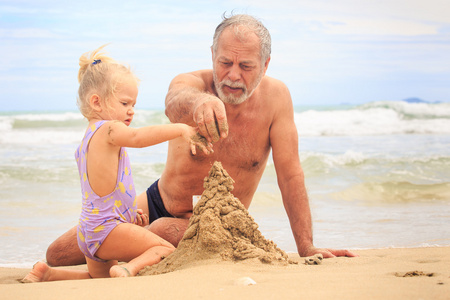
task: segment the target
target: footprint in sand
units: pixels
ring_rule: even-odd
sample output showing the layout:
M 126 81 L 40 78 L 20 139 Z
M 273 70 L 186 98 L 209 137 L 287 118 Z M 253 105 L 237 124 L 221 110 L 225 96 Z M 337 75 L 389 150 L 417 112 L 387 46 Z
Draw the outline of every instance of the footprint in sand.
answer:
M 431 277 L 435 275 L 434 273 L 429 273 L 421 271 L 417 271 L 418 270 L 414 271 L 410 271 L 405 273 L 401 273 L 399 272 L 395 273 L 395 276 L 400 277 L 411 277 L 424 276 Z
M 416 262 L 421 263 L 425 263 L 423 264 L 428 263 L 435 263 L 440 262 L 440 260 L 434 259 L 426 259 L 424 260 L 420 260 Z

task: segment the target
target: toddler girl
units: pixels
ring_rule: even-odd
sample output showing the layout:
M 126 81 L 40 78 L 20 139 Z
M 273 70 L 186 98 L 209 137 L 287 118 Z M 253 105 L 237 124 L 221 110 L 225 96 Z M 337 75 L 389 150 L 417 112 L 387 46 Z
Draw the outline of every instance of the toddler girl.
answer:
M 137 209 L 136 196 L 126 147 L 140 148 L 153 145 L 177 138 L 182 138 L 191 145 L 191 153 L 195 155 L 197 146 L 206 153 L 212 151 L 212 144 L 203 144 L 193 137 L 198 133 L 196 129 L 184 124 L 172 124 L 133 128 L 128 127 L 132 121 L 138 92 L 138 80 L 128 67 L 118 63 L 102 52 L 104 46 L 92 52 L 83 54 L 80 59 L 78 102 L 79 109 L 89 122 L 85 135 L 75 154 L 79 170 L 82 193 L 82 209 L 78 226 L 78 244 L 86 258 L 88 271 L 52 268 L 43 262 L 38 262 L 22 282 L 29 282 L 92 278 L 133 276 L 146 266 L 155 264 L 174 251 L 173 245 L 143 227 L 148 224 L 148 217 Z M 119 265 L 117 261 L 126 262 Z

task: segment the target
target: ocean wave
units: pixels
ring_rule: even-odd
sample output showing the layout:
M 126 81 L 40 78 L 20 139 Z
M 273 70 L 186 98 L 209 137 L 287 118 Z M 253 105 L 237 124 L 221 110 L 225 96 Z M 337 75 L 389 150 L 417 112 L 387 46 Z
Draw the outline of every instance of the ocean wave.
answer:
M 10 145 L 41 145 L 45 144 L 52 145 L 74 145 L 78 144 L 81 140 L 84 133 L 84 126 L 77 129 L 66 130 L 61 130 L 61 128 L 49 129 L 38 129 L 38 128 L 22 130 L 8 130 L 4 132 L 0 135 L 0 143 L 3 145 L 9 144 Z M 75 145 L 73 148 L 75 149 Z
M 34 113 L 12 114 L 0 115 L 0 143 L 5 144 L 14 144 L 27 145 L 47 143 L 50 144 L 74 144 L 79 143 L 88 124 L 87 120 L 79 113 L 75 112 L 64 112 L 56 113 Z M 143 110 L 137 110 L 131 127 L 139 127 L 151 125 L 170 123 L 163 111 Z
M 166 124 L 171 123 L 165 114 L 164 110 L 137 110 L 135 113 L 133 120 L 132 126 L 135 127 L 140 127 L 154 125 L 162 124 Z
M 350 150 L 344 153 L 336 154 L 331 154 L 316 152 L 305 152 L 300 154 L 302 166 L 309 185 L 317 190 L 323 190 L 325 186 L 333 186 L 333 189 L 339 189 L 343 186 L 348 186 L 349 183 L 358 184 L 367 184 L 377 186 L 384 182 L 408 182 L 412 185 L 425 186 L 431 186 L 435 184 L 450 184 L 450 155 L 442 154 L 429 154 L 405 156 L 399 156 L 386 153 L 375 153 L 371 154 Z M 423 197 L 419 191 L 418 197 Z M 368 185 L 363 187 L 368 189 Z M 372 189 L 376 190 L 376 188 L 372 186 Z
M 443 201 L 449 202 L 450 196 L 450 182 L 431 184 L 416 184 L 406 181 L 385 181 L 383 182 L 366 182 L 352 186 L 341 191 L 332 193 L 331 196 L 336 199 L 350 201 L 362 201 L 367 203 L 382 204 L 382 203 L 389 204 L 401 203 L 418 202 Z
M 341 106 L 317 107 L 295 112 L 294 118 L 298 129 L 299 136 L 363 136 L 386 135 L 415 134 L 450 134 L 450 103 L 427 104 L 423 103 L 410 103 L 399 101 L 379 101 L 364 104 L 359 106 Z M 83 116 L 78 112 L 43 113 L 35 112 L 34 113 L 6 114 L 0 115 L 0 133 L 31 130 L 42 133 L 46 130 L 51 133 L 60 130 L 72 130 L 77 131 L 82 130 L 86 127 L 87 123 Z M 164 110 L 137 110 L 131 127 L 140 127 L 144 126 L 170 123 L 165 115 Z
M 370 109 L 379 108 L 395 111 L 398 115 L 405 119 L 431 119 L 442 118 L 446 119 L 450 118 L 450 103 L 410 103 L 403 101 L 378 101 L 367 103 L 357 107 L 357 108 L 361 110 L 366 110 Z
M 55 129 L 59 128 L 63 129 L 70 128 L 83 128 L 87 126 L 87 120 L 78 112 L 65 112 L 43 113 L 33 112 L 35 113 L 10 114 L 0 115 L 0 131 L 6 131 L 16 129 L 39 129 L 48 128 Z M 135 113 L 132 127 L 138 127 L 157 124 L 169 123 L 169 122 L 163 111 L 149 110 L 137 110 Z
M 65 112 L 61 113 L 32 113 L 14 114 L 0 115 L 0 132 L 5 132 L 14 130 L 19 129 L 34 129 L 51 128 L 53 129 L 58 128 L 79 127 L 86 126 L 87 122 L 83 118 L 81 114 L 73 112 Z
M 450 103 L 431 104 L 419 103 L 409 103 L 398 101 L 380 101 L 368 103 L 360 106 L 342 109 L 318 110 L 308 110 L 295 113 L 295 121 L 300 136 L 335 136 L 358 135 L 379 135 L 402 134 L 450 134 Z
M 350 150 L 344 153 L 336 155 L 317 152 L 305 152 L 300 154 L 302 167 L 305 173 L 309 176 L 321 176 L 328 173 L 333 172 L 335 170 L 342 169 L 342 167 L 349 168 L 355 168 L 360 166 L 365 163 L 368 163 L 369 157 L 368 157 L 362 153 Z
M 367 164 L 377 166 L 384 165 L 388 165 L 392 166 L 396 164 L 407 165 L 422 164 L 420 165 L 446 166 L 450 166 L 450 155 L 438 154 L 425 155 L 427 154 L 412 156 L 396 156 L 383 153 L 376 153 L 371 155 L 369 154 L 352 150 L 348 150 L 343 153 L 337 154 L 330 154 L 318 152 L 306 152 L 300 153 L 303 167 L 306 165 L 311 165 L 318 169 L 322 169 L 325 167 L 339 167 L 343 166 L 352 167 L 358 167 Z

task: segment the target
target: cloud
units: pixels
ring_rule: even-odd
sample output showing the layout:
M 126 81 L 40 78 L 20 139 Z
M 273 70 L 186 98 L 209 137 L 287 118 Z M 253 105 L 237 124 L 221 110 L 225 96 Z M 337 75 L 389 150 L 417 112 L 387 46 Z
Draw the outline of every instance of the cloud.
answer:
M 450 74 L 445 64 L 450 58 L 450 14 L 448 0 L 338 0 L 278 0 L 275 5 L 271 0 L 190 1 L 182 2 L 173 0 L 157 1 L 131 0 L 125 2 L 117 0 L 82 0 L 69 2 L 53 0 L 3 0 L 0 4 L 0 79 L 1 100 L 12 96 L 16 99 L 34 99 L 36 95 L 44 95 L 48 102 L 52 99 L 60 105 L 63 98 L 73 94 L 76 89 L 76 77 L 79 56 L 84 52 L 95 49 L 103 44 L 111 43 L 107 50 L 115 59 L 129 63 L 142 80 L 140 94 L 147 104 L 153 99 L 154 105 L 162 105 L 169 81 L 177 74 L 211 67 L 210 47 L 213 33 L 224 12 L 247 13 L 260 18 L 270 31 L 273 39 L 272 60 L 267 74 L 289 83 L 294 99 L 306 98 L 310 101 L 324 101 L 326 92 L 338 94 L 342 98 L 356 97 L 363 100 L 366 95 L 349 94 L 348 83 L 359 82 L 364 87 L 376 82 L 380 88 L 368 92 L 375 98 L 385 95 L 405 93 L 406 98 L 414 93 L 408 90 L 418 86 L 417 82 L 430 82 L 429 78 L 449 78 Z M 450 94 L 448 86 L 436 80 L 433 89 L 443 95 Z M 395 89 L 397 80 L 403 80 L 404 84 L 401 88 Z M 415 78 L 410 85 L 409 78 Z M 303 96 L 305 89 L 309 94 Z M 429 85 L 423 85 L 425 91 Z
M 418 22 L 390 19 L 368 19 L 356 18 L 352 19 L 344 18 L 327 18 L 326 21 L 322 21 L 323 29 L 326 34 L 349 35 L 380 35 L 387 36 L 391 35 L 400 36 L 410 36 L 433 35 L 437 35 L 439 27 L 436 25 L 432 25 Z
M 319 0 L 278 0 L 275 7 L 282 7 L 286 9 L 277 9 L 273 7 L 273 1 L 267 0 L 246 0 L 249 10 L 262 11 L 266 9 L 274 9 L 267 17 L 269 21 L 282 19 L 287 23 L 306 25 L 301 29 L 308 29 L 314 32 L 321 32 L 332 35 L 392 35 L 403 36 L 436 35 L 444 27 L 450 25 L 450 1 L 446 0 L 368 0 L 341 0 L 337 1 Z
M 62 37 L 61 35 L 51 31 L 51 30 L 40 28 L 20 28 L 8 29 L 0 28 L 0 38 L 5 39 L 43 39 L 41 38 L 48 39 L 58 38 Z

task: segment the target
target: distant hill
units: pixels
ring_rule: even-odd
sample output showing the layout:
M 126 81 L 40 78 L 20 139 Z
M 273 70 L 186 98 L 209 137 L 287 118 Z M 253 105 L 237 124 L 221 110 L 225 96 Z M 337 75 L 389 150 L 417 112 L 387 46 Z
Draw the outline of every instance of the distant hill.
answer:
M 430 104 L 441 103 L 440 101 L 436 101 L 432 102 L 428 101 L 415 97 L 410 97 L 412 98 L 403 99 L 402 101 L 410 103 L 425 103 Z

